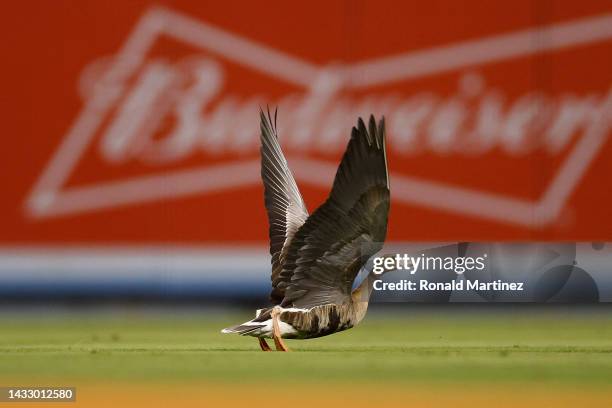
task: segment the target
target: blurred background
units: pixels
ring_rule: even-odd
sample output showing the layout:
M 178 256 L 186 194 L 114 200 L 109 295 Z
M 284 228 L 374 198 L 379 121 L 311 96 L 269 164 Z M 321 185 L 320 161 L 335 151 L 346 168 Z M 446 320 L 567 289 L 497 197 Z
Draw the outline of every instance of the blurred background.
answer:
M 89 1 L 15 2 L 5 5 L 7 18 L 3 24 L 2 105 L 4 129 L 0 210 L 0 302 L 5 305 L 38 302 L 109 302 L 252 304 L 265 302 L 269 286 L 267 227 L 259 170 L 258 108 L 278 108 L 278 124 L 282 144 L 310 211 L 325 199 L 350 131 L 358 116 L 386 116 L 392 201 L 388 239 L 392 242 L 521 241 L 584 241 L 600 265 L 610 265 L 609 245 L 603 259 L 599 242 L 612 241 L 611 125 L 612 111 L 612 9 L 608 1 L 443 1 L 409 2 L 340 1 L 309 4 L 133 0 L 124 2 Z
M 334 1 L 56 0 L 3 1 L 1 86 L 2 136 L 0 223 L 0 386 L 76 386 L 78 407 L 251 406 L 262 401 L 312 408 L 313 396 L 319 405 L 362 407 L 432 406 L 475 407 L 609 406 L 612 362 L 612 297 L 612 3 L 607 0 Z M 220 329 L 252 318 L 254 309 L 268 305 L 270 270 L 267 224 L 259 166 L 259 108 L 277 108 L 281 143 L 310 212 L 326 199 L 339 161 L 358 116 L 385 115 L 392 201 L 387 243 L 394 252 L 449 256 L 491 256 L 486 272 L 465 273 L 467 279 L 523 281 L 529 289 L 523 297 L 492 290 L 374 295 L 368 316 L 358 328 L 319 339 L 287 342 L 294 353 L 261 353 L 255 339 L 220 334 Z M 428 271 L 426 279 L 448 283 L 458 278 L 453 271 Z M 404 276 L 388 274 L 390 282 Z M 519 305 L 513 302 L 556 303 Z

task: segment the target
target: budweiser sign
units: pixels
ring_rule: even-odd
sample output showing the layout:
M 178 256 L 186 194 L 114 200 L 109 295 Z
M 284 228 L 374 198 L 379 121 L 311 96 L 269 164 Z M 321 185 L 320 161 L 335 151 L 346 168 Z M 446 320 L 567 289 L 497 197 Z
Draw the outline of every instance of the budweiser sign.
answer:
M 530 228 L 540 228 L 555 222 L 609 135 L 612 106 L 612 88 L 575 89 L 555 85 L 554 71 L 543 78 L 537 76 L 537 58 L 609 42 L 612 37 L 612 16 L 598 15 L 513 31 L 363 61 L 314 63 L 167 9 L 153 8 L 144 14 L 118 54 L 93 61 L 82 73 L 78 86 L 85 104 L 26 200 L 25 209 L 32 219 L 65 216 L 197 194 L 205 194 L 259 185 L 258 132 L 257 114 L 260 106 L 278 107 L 281 141 L 299 184 L 328 188 L 351 127 L 359 116 L 386 115 L 393 201 Z M 87 166 L 88 156 L 109 170 L 89 180 L 79 180 L 79 166 Z M 521 176 L 534 162 L 547 164 L 540 179 Z M 493 170 L 498 165 L 518 179 L 502 184 Z M 484 167 L 465 173 L 467 161 Z

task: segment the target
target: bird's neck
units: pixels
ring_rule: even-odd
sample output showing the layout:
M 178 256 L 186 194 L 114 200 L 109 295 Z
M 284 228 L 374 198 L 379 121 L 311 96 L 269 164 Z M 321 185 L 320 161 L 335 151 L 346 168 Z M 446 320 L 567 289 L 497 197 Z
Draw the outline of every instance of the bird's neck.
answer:
M 376 279 L 376 275 L 371 273 L 366 276 L 360 284 L 352 293 L 352 297 L 354 302 L 364 302 L 362 301 L 368 302 L 373 289 L 373 284 Z
M 373 285 L 374 280 L 372 275 L 368 275 L 355 290 L 351 294 L 355 316 L 357 322 L 361 321 L 366 314 L 369 303 L 369 299 L 372 291 Z

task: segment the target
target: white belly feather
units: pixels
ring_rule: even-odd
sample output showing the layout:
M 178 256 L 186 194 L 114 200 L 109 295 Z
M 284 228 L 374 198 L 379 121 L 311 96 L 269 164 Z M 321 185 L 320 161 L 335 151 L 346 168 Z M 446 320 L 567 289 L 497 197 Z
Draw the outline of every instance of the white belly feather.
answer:
M 245 326 L 261 326 L 261 327 L 253 331 L 246 334 L 245 335 L 256 337 L 263 337 L 272 338 L 273 330 L 273 323 L 271 318 L 263 322 L 256 322 L 250 321 L 243 324 Z M 279 328 L 281 333 L 281 337 L 294 335 L 298 332 L 289 324 L 279 320 Z

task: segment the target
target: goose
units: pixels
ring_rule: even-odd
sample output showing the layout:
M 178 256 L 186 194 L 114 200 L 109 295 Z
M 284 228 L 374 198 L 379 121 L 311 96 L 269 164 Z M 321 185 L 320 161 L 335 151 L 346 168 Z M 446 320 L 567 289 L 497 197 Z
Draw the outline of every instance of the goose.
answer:
M 357 126 L 353 127 L 347 147 L 337 171 L 330 194 L 326 201 L 310 215 L 280 147 L 277 131 L 277 110 L 272 117 L 268 108 L 267 115 L 260 109 L 261 147 L 261 174 L 264 186 L 264 199 L 268 217 L 271 261 L 271 307 L 256 310 L 254 319 L 241 324 L 223 329 L 221 333 L 231 333 L 258 338 L 262 351 L 272 351 L 266 340 L 272 338 L 277 351 L 290 351 L 282 339 L 308 339 L 324 336 L 351 328 L 365 317 L 374 279 L 380 279 L 371 272 L 357 285 L 356 278 L 368 259 L 382 248 L 386 236 L 390 201 L 390 193 L 385 146 L 385 124 L 384 117 L 377 123 L 372 114 L 367 127 L 362 118 L 358 119 Z

